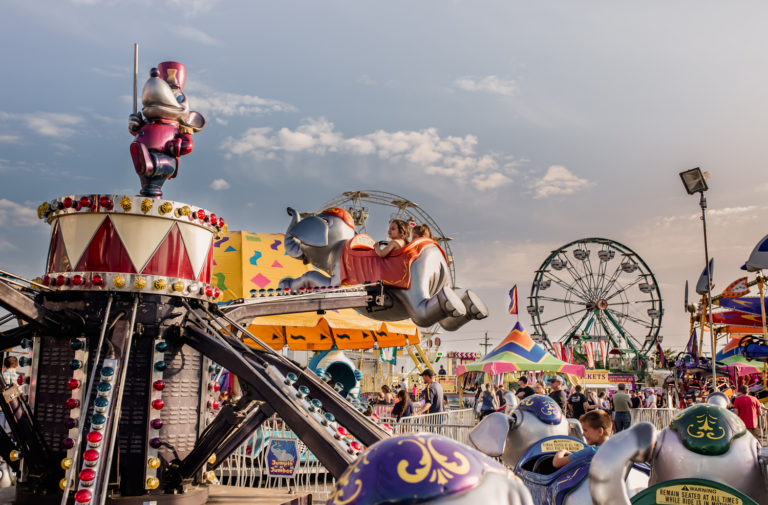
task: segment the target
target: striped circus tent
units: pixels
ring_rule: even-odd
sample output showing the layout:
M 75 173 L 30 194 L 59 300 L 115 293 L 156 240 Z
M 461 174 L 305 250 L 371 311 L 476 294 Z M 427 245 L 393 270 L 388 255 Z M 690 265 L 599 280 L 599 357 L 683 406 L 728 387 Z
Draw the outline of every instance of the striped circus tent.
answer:
M 497 347 L 483 358 L 473 363 L 457 367 L 457 375 L 461 375 L 467 372 L 483 372 L 493 375 L 522 371 L 537 371 L 569 374 L 578 377 L 584 377 L 584 367 L 580 365 L 574 365 L 568 364 L 556 358 L 536 343 L 532 339 L 524 329 L 522 324 L 518 322 L 513 329 Z
M 276 351 L 286 346 L 293 350 L 323 351 L 332 349 L 334 345 L 339 349 L 372 349 L 376 343 L 381 348 L 400 347 L 421 342 L 419 329 L 411 321 L 383 322 L 372 320 L 352 309 L 328 310 L 322 316 L 315 312 L 288 314 L 254 318 L 247 330 Z M 296 278 L 316 268 L 290 256 L 284 251 L 284 234 L 268 234 L 239 231 L 229 231 L 213 244 L 214 258 L 212 270 L 212 284 L 223 293 L 222 302 L 250 297 L 252 290 L 277 289 L 280 280 L 287 277 Z M 246 343 L 255 347 L 260 348 L 247 338 Z

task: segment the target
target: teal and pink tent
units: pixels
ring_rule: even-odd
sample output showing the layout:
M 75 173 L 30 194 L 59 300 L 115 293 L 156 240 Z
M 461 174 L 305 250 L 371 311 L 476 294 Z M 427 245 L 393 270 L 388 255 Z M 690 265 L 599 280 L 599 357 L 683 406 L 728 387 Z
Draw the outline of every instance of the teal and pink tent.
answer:
M 574 365 L 563 362 L 548 352 L 531 338 L 518 321 L 513 329 L 496 348 L 480 360 L 466 365 L 460 365 L 456 370 L 457 375 L 475 371 L 496 375 L 510 372 L 527 371 L 534 371 L 569 374 L 580 377 L 584 377 L 584 367 L 580 365 Z

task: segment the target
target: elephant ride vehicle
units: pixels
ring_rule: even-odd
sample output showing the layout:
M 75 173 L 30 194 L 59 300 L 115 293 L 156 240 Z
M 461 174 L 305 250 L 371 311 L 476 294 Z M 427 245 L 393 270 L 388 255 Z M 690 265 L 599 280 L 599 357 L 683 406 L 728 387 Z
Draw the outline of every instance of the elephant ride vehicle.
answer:
M 547 396 L 541 395 L 534 395 L 519 401 L 515 396 L 508 392 L 503 396 L 507 402 L 505 412 L 491 413 L 471 431 L 469 437 L 475 447 L 488 456 L 501 458 L 502 462 L 511 468 L 515 467 L 526 452 L 540 441 L 548 437 L 558 436 L 562 437 L 573 436 L 581 440 L 581 425 L 575 420 L 567 419 L 555 401 Z
M 768 495 L 766 488 L 768 453 L 752 435 L 737 416 L 720 405 L 722 399 L 715 393 L 709 403 L 695 405 L 678 413 L 669 425 L 659 432 L 649 423 L 639 423 L 609 439 L 592 459 L 589 475 L 589 489 L 595 505 L 641 505 L 664 504 L 718 505 L 725 504 L 752 505 L 768 505 Z M 631 498 L 625 485 L 620 485 L 628 467 L 633 463 L 650 463 L 651 469 L 648 488 Z
M 514 469 L 514 474 L 521 479 L 530 492 L 536 505 L 591 505 L 593 501 L 590 493 L 588 477 L 593 456 L 569 463 L 559 469 L 554 466 L 553 461 L 558 451 L 565 450 L 572 452 L 580 451 L 587 446 L 584 441 L 568 436 L 553 436 L 542 439 L 528 449 Z M 633 496 L 647 488 L 651 468 L 646 464 L 634 464 L 621 480 L 628 496 Z

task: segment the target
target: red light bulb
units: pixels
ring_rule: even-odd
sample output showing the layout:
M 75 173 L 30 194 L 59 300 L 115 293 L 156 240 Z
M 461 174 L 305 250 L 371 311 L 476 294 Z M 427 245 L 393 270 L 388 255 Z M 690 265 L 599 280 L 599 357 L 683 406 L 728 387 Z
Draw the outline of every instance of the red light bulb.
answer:
M 338 432 L 334 435 L 336 439 L 340 439 L 348 437 L 349 433 L 344 427 L 340 426 L 339 426 L 336 431 Z
M 197 212 L 197 218 L 201 221 L 205 221 L 205 219 L 206 215 L 204 210 L 200 209 Z
M 210 221 L 211 225 L 215 226 L 217 222 L 217 218 L 215 214 L 211 212 L 210 217 Z
M 42 284 L 45 286 L 49 286 L 51 281 L 51 279 L 49 275 L 46 275 L 42 277 Z
M 92 494 L 90 490 L 85 489 L 81 489 L 75 493 L 74 498 L 77 503 L 85 504 L 90 503 L 92 498 Z
M 212 287 L 210 286 L 206 286 L 205 291 L 206 296 L 208 297 L 212 297 L 214 292 Z
M 222 228 L 224 227 L 225 221 L 224 222 L 223 218 L 219 218 L 219 222 L 218 224 L 220 228 Z
M 69 398 L 68 400 L 67 398 L 65 405 L 67 409 L 71 410 L 79 408 L 80 404 L 80 400 L 73 398 Z
M 81 208 L 87 208 L 91 206 L 91 201 L 89 198 L 84 196 L 79 201 Z
M 151 404 L 153 409 L 157 410 L 161 410 L 164 406 L 164 401 L 161 399 L 154 399 Z
M 92 284 L 95 286 L 99 287 L 104 285 L 104 280 L 102 276 L 98 274 L 97 274 L 93 276 L 92 280 Z
M 96 475 L 95 470 L 91 469 L 85 469 L 80 472 L 79 477 L 84 485 L 91 485 L 95 479 Z
M 218 288 L 214 288 L 214 298 L 218 299 L 220 295 L 220 290 Z
M 158 380 L 153 383 L 153 389 L 156 391 L 163 391 L 165 387 L 165 382 L 162 380 Z
M 83 284 L 84 280 L 82 276 L 80 275 L 74 275 L 72 279 L 72 284 L 75 286 L 79 286 Z
M 98 447 L 101 442 L 102 442 L 103 438 L 103 436 L 101 432 L 96 431 L 92 431 L 86 437 L 88 442 L 91 446 L 92 447 Z
M 362 451 L 364 449 L 363 448 L 362 444 L 356 441 L 352 441 L 351 443 L 350 441 L 350 447 L 353 451 L 358 452 Z
M 112 201 L 109 197 L 105 196 L 101 196 L 99 200 L 99 205 L 107 209 L 113 208 L 112 207 Z
M 24 376 L 20 375 L 17 378 L 17 384 L 20 385 L 20 386 L 25 384 L 26 383 L 26 379 Z
M 63 206 L 68 209 L 72 207 L 73 203 L 73 199 L 70 197 L 66 197 L 63 201 Z
M 68 380 L 67 385 L 68 389 L 73 390 L 75 390 L 81 387 L 81 383 L 80 379 L 72 378 Z
M 58 286 L 62 286 L 66 284 L 67 280 L 67 278 L 63 275 L 59 275 L 56 279 L 56 285 Z

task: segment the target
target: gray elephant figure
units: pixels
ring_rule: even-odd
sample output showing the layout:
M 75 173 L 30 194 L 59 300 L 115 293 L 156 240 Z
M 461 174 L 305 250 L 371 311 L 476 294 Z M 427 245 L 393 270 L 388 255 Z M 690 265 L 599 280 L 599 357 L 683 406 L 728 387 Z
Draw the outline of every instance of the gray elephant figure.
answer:
M 516 398 L 507 400 L 507 407 L 504 413 L 494 413 L 489 415 L 470 432 L 470 441 L 478 450 L 491 457 L 500 457 L 504 463 L 511 468 L 517 464 L 528 449 L 544 438 L 555 436 L 569 436 L 571 429 L 570 424 L 555 401 L 544 395 L 533 395 L 518 402 Z
M 589 473 L 589 487 L 595 505 L 630 505 L 630 500 L 624 487 L 616 484 L 626 472 L 629 462 L 648 462 L 652 466 L 648 489 L 634 498 L 633 502 L 645 503 L 644 496 L 663 496 L 671 498 L 664 503 L 734 503 L 768 505 L 768 494 L 766 490 L 766 477 L 761 470 L 768 460 L 759 443 L 746 429 L 743 422 L 734 414 L 719 405 L 721 398 L 713 398 L 711 403 L 695 405 L 679 412 L 668 426 L 659 432 L 649 423 L 640 423 L 610 438 L 594 456 Z
M 480 298 L 471 291 L 466 291 L 460 299 L 449 286 L 448 265 L 443 253 L 436 243 L 427 239 L 418 239 L 425 242 L 420 243 L 418 255 L 410 263 L 410 285 L 401 287 L 387 286 L 387 293 L 392 297 L 392 305 L 384 310 L 365 313 L 367 317 L 381 321 L 398 321 L 410 318 L 417 326 L 426 327 L 438 323 L 447 331 L 455 331 L 471 320 L 483 319 L 488 316 L 488 310 Z M 285 235 L 285 248 L 288 255 L 312 264 L 320 270 L 327 273 L 329 277 L 318 271 L 311 271 L 295 279 L 288 278 L 280 280 L 279 287 L 292 289 L 339 286 L 344 284 L 343 270 L 352 262 L 351 257 L 359 253 L 356 248 L 373 250 L 375 243 L 369 236 L 356 234 L 351 216 L 346 210 L 338 208 L 327 209 L 318 215 L 302 219 L 294 209 L 288 207 L 287 212 L 292 218 Z M 361 272 L 365 277 L 363 281 L 374 282 L 379 281 L 375 272 Z M 379 261 L 375 253 L 367 261 Z
M 530 493 L 518 479 L 511 475 L 507 468 L 476 451 L 444 436 L 425 433 L 412 433 L 386 439 L 376 443 L 360 456 L 341 476 L 327 502 L 328 505 L 411 505 L 417 503 L 421 505 L 534 505 Z

